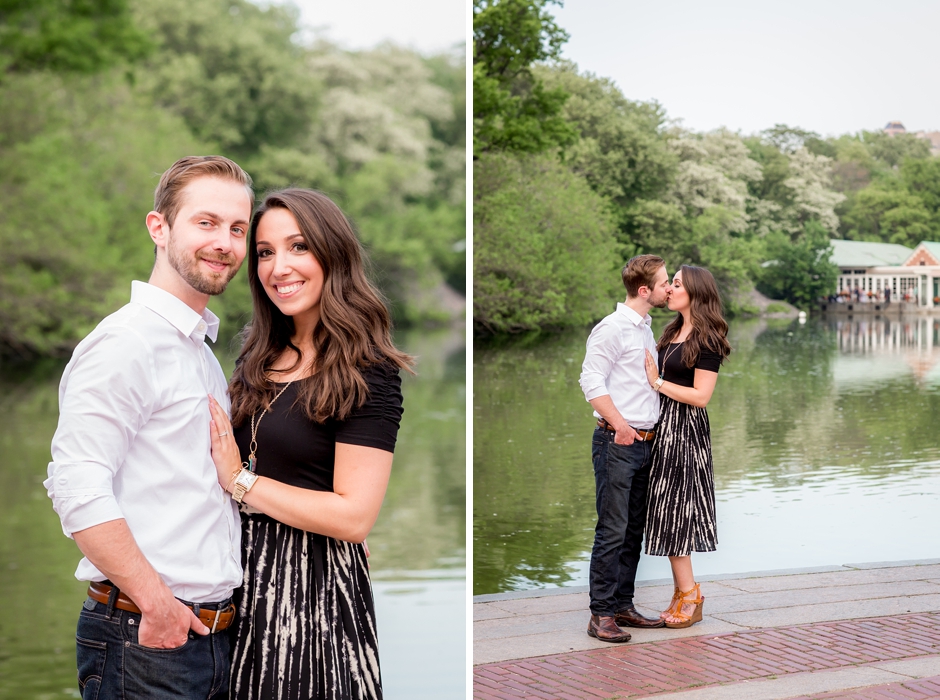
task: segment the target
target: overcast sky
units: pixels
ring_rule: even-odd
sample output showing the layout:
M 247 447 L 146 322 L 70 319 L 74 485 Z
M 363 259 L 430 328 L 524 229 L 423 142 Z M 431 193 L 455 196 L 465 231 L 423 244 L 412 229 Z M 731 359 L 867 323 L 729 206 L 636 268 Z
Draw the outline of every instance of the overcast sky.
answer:
M 300 9 L 302 22 L 309 27 L 323 29 L 327 38 L 347 49 L 366 49 L 388 40 L 426 54 L 448 52 L 457 44 L 465 42 L 468 34 L 467 24 L 468 0 L 291 0 Z
M 723 126 L 749 134 L 782 123 L 830 135 L 882 128 L 889 120 L 901 120 L 908 130 L 940 130 L 940 0 L 738 0 L 566 0 L 564 8 L 548 4 L 557 21 L 571 36 L 563 54 L 583 70 L 613 79 L 629 99 L 659 101 L 671 118 L 680 118 L 685 127 L 701 131 Z

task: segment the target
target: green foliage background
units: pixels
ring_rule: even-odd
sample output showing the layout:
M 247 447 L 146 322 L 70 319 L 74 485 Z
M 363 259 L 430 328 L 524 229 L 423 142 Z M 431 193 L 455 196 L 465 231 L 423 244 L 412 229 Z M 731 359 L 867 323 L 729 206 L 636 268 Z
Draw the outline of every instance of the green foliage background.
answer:
M 428 57 L 392 45 L 353 53 L 322 42 L 303 42 L 296 8 L 288 5 L 256 5 L 246 0 L 64 0 L 8 0 L 0 9 L 0 248 L 5 264 L 0 280 L 0 354 L 28 357 L 64 355 L 104 316 L 126 301 L 130 279 L 148 278 L 153 252 L 143 223 L 160 173 L 182 155 L 217 153 L 233 158 L 253 176 L 257 194 L 289 185 L 319 188 L 334 198 L 351 218 L 372 258 L 374 277 L 390 299 L 398 326 L 446 322 L 465 289 L 465 71 L 462 52 Z M 227 324 L 242 324 L 251 308 L 244 273 L 211 306 Z
M 893 242 L 915 247 L 921 240 L 940 240 L 940 160 L 931 156 L 928 141 L 909 135 L 891 137 L 878 131 L 824 138 L 812 132 L 779 124 L 754 136 L 723 130 L 696 134 L 669 121 L 662 105 L 628 100 L 611 80 L 582 72 L 559 56 L 568 36 L 548 11 L 555 0 L 474 0 L 474 325 L 481 335 L 581 324 L 602 317 L 624 290 L 603 282 L 631 256 L 642 253 L 661 254 L 671 271 L 683 264 L 703 265 L 716 274 L 729 315 L 755 312 L 752 289 L 803 308 L 834 291 L 837 271 L 829 262 L 831 238 Z M 587 303 L 570 293 L 572 277 L 547 271 L 574 270 L 609 297 Z M 525 176 L 506 178 L 513 169 Z M 577 208 L 577 227 L 570 224 Z

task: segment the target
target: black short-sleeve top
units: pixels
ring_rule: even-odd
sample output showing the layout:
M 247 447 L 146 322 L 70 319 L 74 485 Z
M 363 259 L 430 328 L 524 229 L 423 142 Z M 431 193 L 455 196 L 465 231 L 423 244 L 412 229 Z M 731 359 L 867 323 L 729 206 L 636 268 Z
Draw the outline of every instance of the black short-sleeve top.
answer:
M 683 343 L 670 343 L 668 347 L 659 353 L 659 369 L 664 380 L 681 386 L 694 387 L 694 376 L 695 368 L 718 373 L 723 358 L 720 353 L 714 352 L 706 348 L 701 348 L 698 360 L 693 368 L 687 367 L 682 361 Z
M 307 418 L 304 408 L 294 404 L 301 386 L 300 382 L 292 383 L 257 423 L 256 473 L 293 486 L 321 491 L 333 491 L 335 443 L 342 443 L 377 448 L 390 452 L 394 451 L 403 408 L 401 381 L 397 367 L 384 364 L 371 366 L 362 372 L 368 387 L 368 396 L 364 404 L 342 421 L 329 419 L 323 423 L 316 423 Z M 251 437 L 251 419 L 232 430 L 243 460 L 247 462 Z M 304 381 L 317 382 L 316 375 Z

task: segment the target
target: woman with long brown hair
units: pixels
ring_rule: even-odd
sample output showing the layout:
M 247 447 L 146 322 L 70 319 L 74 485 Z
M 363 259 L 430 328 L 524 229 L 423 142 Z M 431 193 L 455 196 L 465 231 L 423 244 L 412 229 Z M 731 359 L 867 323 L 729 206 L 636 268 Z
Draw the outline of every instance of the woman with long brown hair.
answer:
M 212 399 L 212 451 L 221 483 L 241 505 L 244 577 L 233 635 L 231 697 L 238 699 L 369 699 L 382 697 L 373 601 L 363 541 L 377 518 L 388 482 L 402 409 L 399 369 L 409 370 L 413 360 L 392 345 L 389 314 L 378 292 L 365 277 L 361 247 L 348 221 L 336 205 L 322 193 L 296 188 L 269 194 L 251 221 L 248 270 L 254 309 L 230 385 L 232 422 Z
M 669 557 L 675 588 L 671 604 L 661 615 L 667 627 L 683 629 L 702 619 L 703 596 L 692 572 L 691 551 L 715 551 L 717 543 L 714 484 L 709 423 L 706 408 L 716 385 L 719 367 L 731 351 L 727 338 L 728 325 L 723 317 L 719 292 L 712 273 L 703 268 L 684 266 L 675 274 L 667 306 L 679 315 L 665 327 L 657 346 L 659 364 L 647 353 L 646 369 L 650 383 L 661 395 L 660 418 L 652 454 L 646 532 L 646 554 Z

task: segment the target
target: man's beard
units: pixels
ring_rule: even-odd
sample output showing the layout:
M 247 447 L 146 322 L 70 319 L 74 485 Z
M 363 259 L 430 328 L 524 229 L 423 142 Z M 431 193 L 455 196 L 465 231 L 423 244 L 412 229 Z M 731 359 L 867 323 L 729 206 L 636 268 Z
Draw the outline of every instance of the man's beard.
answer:
M 652 307 L 657 308 L 664 308 L 668 305 L 669 295 L 665 294 L 662 299 L 662 300 L 657 303 L 650 300 Z
M 235 258 L 230 255 L 220 255 L 200 251 L 192 258 L 187 258 L 181 253 L 176 250 L 171 237 L 167 249 L 168 261 L 173 269 L 194 289 L 201 293 L 209 295 L 219 295 L 224 291 L 228 283 L 238 271 Z M 220 272 L 216 273 L 210 272 L 204 273 L 199 270 L 199 259 L 205 259 L 211 261 L 224 263 L 229 265 L 227 273 Z

